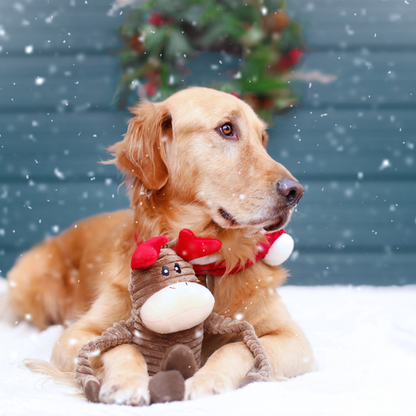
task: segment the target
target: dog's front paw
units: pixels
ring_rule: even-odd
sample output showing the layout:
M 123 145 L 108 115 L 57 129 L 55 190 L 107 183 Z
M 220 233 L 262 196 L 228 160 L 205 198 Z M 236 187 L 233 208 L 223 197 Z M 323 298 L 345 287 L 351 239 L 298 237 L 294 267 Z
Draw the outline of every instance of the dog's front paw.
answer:
M 185 399 L 189 400 L 218 394 L 236 389 L 231 379 L 220 373 L 209 371 L 204 371 L 200 370 L 192 377 L 185 381 Z
M 150 401 L 150 397 L 148 389 L 149 378 L 141 375 L 133 374 L 116 374 L 107 380 L 105 379 L 101 387 L 99 396 L 100 402 L 108 404 L 113 404 L 137 406 L 149 405 Z

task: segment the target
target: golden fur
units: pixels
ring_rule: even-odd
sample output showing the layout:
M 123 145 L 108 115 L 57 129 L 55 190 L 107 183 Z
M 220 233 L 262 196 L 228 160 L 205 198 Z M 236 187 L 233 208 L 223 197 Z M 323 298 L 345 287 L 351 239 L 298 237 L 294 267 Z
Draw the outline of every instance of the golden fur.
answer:
M 77 352 L 81 345 L 94 338 L 114 323 L 130 316 L 131 304 L 128 289 L 131 256 L 135 248 L 134 230 L 142 241 L 161 234 L 174 239 L 182 228 L 191 229 L 197 236 L 221 239 L 223 245 L 220 253 L 226 262 L 228 270 L 254 256 L 256 243 L 263 239 L 262 229 L 277 222 L 281 228 L 289 221 L 293 207 L 287 207 L 283 198 L 276 190 L 276 183 L 286 178 L 294 179 L 287 170 L 268 155 L 265 149 L 267 139 L 266 126 L 247 104 L 231 95 L 204 88 L 191 88 L 175 94 L 163 102 L 154 104 L 146 102 L 135 107 L 124 139 L 110 148 L 114 162 L 126 175 L 125 181 L 131 201 L 131 209 L 97 216 L 79 222 L 56 237 L 45 241 L 24 254 L 9 272 L 10 302 L 19 318 L 30 314 L 33 323 L 41 329 L 58 322 L 68 327 L 54 348 L 51 362 L 62 372 L 73 372 Z M 236 274 L 215 278 L 215 312 L 232 317 L 241 314 L 253 325 L 269 356 L 272 366 L 271 380 L 281 380 L 314 370 L 315 364 L 310 345 L 300 328 L 292 321 L 275 288 L 284 282 L 287 274 L 283 268 L 274 268 L 261 261 Z M 208 361 L 187 383 L 187 398 L 194 398 L 237 388 L 253 364 L 252 355 L 242 342 L 230 336 L 214 337 L 204 339 L 203 358 Z M 134 347 L 124 344 L 93 358 L 93 365 L 102 384 L 100 398 L 102 402 L 141 405 L 150 402 L 147 388 L 148 378 L 144 359 Z M 235 130 L 235 138 L 224 137 L 219 128 L 229 122 Z M 232 214 L 231 218 L 221 214 L 221 209 Z

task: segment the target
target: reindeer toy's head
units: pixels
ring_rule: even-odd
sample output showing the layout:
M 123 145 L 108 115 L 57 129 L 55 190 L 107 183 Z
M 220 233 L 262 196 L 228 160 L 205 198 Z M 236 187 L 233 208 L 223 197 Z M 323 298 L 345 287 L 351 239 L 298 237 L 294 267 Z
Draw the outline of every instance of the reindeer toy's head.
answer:
M 220 240 L 196 238 L 190 230 L 182 230 L 179 235 L 177 244 L 172 248 L 167 247 L 168 239 L 164 237 L 155 237 L 139 245 L 133 255 L 131 263 L 131 278 L 129 288 L 133 304 L 133 318 L 141 325 L 136 325 L 136 330 L 140 332 L 146 329 L 165 336 L 160 337 L 172 342 L 178 341 L 177 336 L 189 338 L 189 334 L 176 334 L 180 331 L 191 330 L 200 334 L 202 339 L 202 324 L 211 313 L 214 305 L 214 297 L 208 289 L 199 283 L 192 265 L 189 261 L 210 255 L 220 250 L 221 244 Z M 149 374 L 158 371 L 150 367 Z
M 95 402 L 99 401 L 100 384 L 93 374 L 88 355 L 94 352 L 126 343 L 135 345 L 144 356 L 151 379 L 149 385 L 152 402 L 180 400 L 184 397 L 184 380 L 192 376 L 201 363 L 201 348 L 204 331 L 215 334 L 243 333 L 245 342 L 255 357 L 253 370 L 247 374 L 244 385 L 254 381 L 266 381 L 270 373 L 270 366 L 266 354 L 251 325 L 247 322 L 224 317 L 212 312 L 214 305 L 214 297 L 206 287 L 200 284 L 190 261 L 212 255 L 221 249 L 220 240 L 196 238 L 190 230 L 181 230 L 177 243 L 173 248 L 169 248 L 168 239 L 162 236 L 153 238 L 138 245 L 131 262 L 131 276 L 129 288 L 133 305 L 131 319 L 115 324 L 96 339 L 84 345 L 79 351 L 75 377 L 83 388 L 88 399 Z

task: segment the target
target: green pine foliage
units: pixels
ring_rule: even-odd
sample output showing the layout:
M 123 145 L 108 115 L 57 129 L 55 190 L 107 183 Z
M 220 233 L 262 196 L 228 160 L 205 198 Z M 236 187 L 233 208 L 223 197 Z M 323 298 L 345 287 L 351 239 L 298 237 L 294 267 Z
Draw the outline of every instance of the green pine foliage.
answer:
M 119 29 L 124 46 L 119 50 L 122 75 L 115 96 L 121 108 L 126 105 L 128 97 L 132 94 L 146 97 L 152 100 L 162 100 L 175 92 L 188 86 L 186 78 L 187 72 L 186 64 L 197 56 L 199 52 L 208 51 L 236 56 L 238 64 L 219 80 L 202 85 L 233 93 L 245 100 L 267 119 L 274 113 L 296 101 L 287 81 L 289 74 L 299 62 L 304 45 L 301 26 L 287 16 L 285 0 L 151 0 L 145 1 L 139 0 L 124 10 L 125 22 Z

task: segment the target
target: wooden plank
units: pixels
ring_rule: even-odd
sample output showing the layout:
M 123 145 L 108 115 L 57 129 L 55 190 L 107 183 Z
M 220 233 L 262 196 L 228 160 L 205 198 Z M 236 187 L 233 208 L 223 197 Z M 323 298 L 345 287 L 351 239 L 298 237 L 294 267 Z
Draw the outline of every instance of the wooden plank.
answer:
M 313 47 L 336 48 L 376 48 L 393 48 L 397 46 L 415 49 L 416 28 L 415 24 L 416 16 L 416 4 L 411 1 L 406 2 L 394 0 L 383 1 L 373 0 L 356 1 L 328 0 L 315 0 L 311 2 L 306 2 L 302 0 L 288 0 L 287 3 L 289 12 L 292 17 L 304 24 L 304 31 L 308 45 Z
M 26 8 L 20 12 L 13 7 L 7 10 L 0 5 L 0 11 L 1 15 L 0 20 L 7 33 L 14 28 L 21 27 L 23 31 L 27 30 L 51 33 L 60 27 L 62 33 L 72 37 L 65 32 L 67 27 L 75 27 L 82 31 L 93 28 L 99 28 L 110 33 L 117 29 L 117 23 L 121 20 L 119 16 L 108 16 L 107 13 L 110 7 L 96 7 L 85 10 L 81 7 L 75 8 L 71 7 L 67 7 L 31 8 Z M 76 20 L 76 25 L 73 24 Z
M 20 163 L 21 159 L 17 156 L 11 160 L 1 158 L 0 160 L 4 166 L 2 169 L 2 177 L 5 182 L 20 182 L 26 178 L 34 181 L 61 182 L 60 178 L 64 178 L 65 181 L 86 181 L 93 177 L 102 179 L 107 177 L 112 178 L 118 177 L 114 166 L 104 165 L 100 164 L 100 161 L 112 159 L 105 150 L 88 155 L 72 155 L 69 152 L 66 156 L 64 149 L 63 154 L 57 155 L 52 154 L 45 157 L 34 155 L 36 157 L 31 158 L 29 163 Z
M 17 2 L 3 2 L 0 6 L 0 25 L 2 29 L 2 35 L 0 41 L 2 48 L 2 53 L 23 54 L 27 45 L 33 45 L 33 53 L 49 54 L 59 51 L 66 53 L 74 53 L 79 50 L 97 52 L 116 49 L 121 46 L 118 38 L 117 29 L 123 19 L 120 15 L 113 17 L 106 16 L 111 7 L 111 1 L 75 1 L 55 0 L 51 2 L 44 0 L 37 0 L 29 2 L 25 1 Z
M 109 77 L 99 79 L 92 79 L 86 82 L 88 85 L 88 89 L 85 88 L 85 82 L 81 81 L 79 85 L 72 83 L 67 83 L 63 85 L 62 82 L 50 81 L 41 86 L 35 85 L 35 79 L 21 82 L 17 90 L 14 85 L 9 85 L 2 87 L 0 99 L 0 107 L 5 108 L 7 107 L 8 111 L 20 111 L 22 108 L 31 107 L 36 111 L 36 107 L 47 108 L 55 107 L 58 110 L 64 111 L 66 106 L 76 111 L 79 110 L 99 107 L 105 109 L 110 106 L 114 93 L 114 83 Z
M 79 9 L 85 12 L 92 10 L 101 10 L 106 11 L 111 7 L 112 1 L 108 0 L 84 0 L 80 1 L 76 0 L 21 0 L 18 2 L 0 2 L 0 11 L 22 13 L 26 11 L 31 11 L 36 12 L 42 10 L 55 10 L 59 9 L 70 10 L 75 10 Z
M 0 68 L 0 85 L 5 85 L 12 81 L 19 83 L 27 78 L 32 80 L 38 76 L 44 77 L 46 82 L 50 80 L 65 81 L 78 81 L 85 78 L 87 79 L 99 77 L 114 77 L 118 71 L 118 56 L 103 52 L 103 55 L 93 56 L 80 53 L 79 55 L 75 53 L 71 56 L 59 56 L 52 58 L 45 57 L 40 55 L 14 56 L 3 56 Z
M 106 56 L 89 58 L 84 55 L 78 55 L 69 57 L 59 57 L 52 60 L 40 58 L 36 56 L 24 57 L 8 57 L 2 61 L 0 72 L 0 107 L 7 108 L 8 112 L 21 107 L 34 107 L 33 111 L 38 111 L 38 107 L 54 107 L 78 109 L 84 106 L 103 106 L 108 107 L 113 97 L 116 85 L 116 80 L 118 72 L 118 62 L 116 56 Z
M 308 83 L 303 83 L 301 87 L 303 101 L 307 96 L 309 105 L 323 107 L 333 105 L 363 106 L 367 107 L 376 106 L 384 106 L 388 104 L 414 106 L 416 102 L 416 76 L 414 70 L 416 66 L 416 58 L 413 52 L 369 52 L 364 49 L 356 52 L 314 51 L 304 56 L 302 71 L 306 72 L 319 71 L 324 74 L 337 77 L 336 81 L 326 84 L 311 81 L 312 85 L 308 89 Z
M 364 247 L 361 253 L 345 253 L 341 252 L 335 253 L 309 253 L 305 250 L 296 252 L 299 255 L 292 256 L 284 265 L 289 271 L 291 275 L 288 280 L 287 284 L 304 285 L 325 285 L 329 284 L 348 285 L 403 285 L 416 283 L 416 258 L 414 253 L 400 253 L 399 251 L 392 253 L 368 253 Z
M 341 30 L 342 25 L 334 24 L 332 28 L 329 26 L 323 30 L 317 31 L 318 27 L 312 26 L 305 31 L 308 41 L 308 46 L 312 48 L 335 49 L 357 49 L 363 47 L 376 50 L 383 49 L 394 49 L 399 45 L 404 49 L 414 49 L 414 41 L 416 34 L 416 30 L 413 22 L 403 27 L 391 28 L 388 30 L 383 30 L 383 25 L 373 26 L 372 30 L 368 25 L 352 25 L 354 30 L 346 23 Z M 353 30 L 355 36 L 350 36 L 348 33 Z
M 292 132 L 297 132 L 298 129 L 316 131 L 322 134 L 329 130 L 333 130 L 334 134 L 342 135 L 362 132 L 367 135 L 367 139 L 362 144 L 367 146 L 378 142 L 379 135 L 387 130 L 391 133 L 397 132 L 404 133 L 407 131 L 413 132 L 416 128 L 414 121 L 414 110 L 400 108 L 382 109 L 363 109 L 361 108 L 316 110 L 301 106 L 297 109 L 285 116 L 275 116 L 275 125 L 272 126 L 271 133 Z M 308 141 L 304 141 L 303 146 L 308 146 Z M 310 97 L 307 94 L 305 101 Z
M 30 45 L 33 49 L 33 54 L 40 55 L 68 54 L 84 52 L 85 53 L 105 53 L 108 51 L 115 51 L 122 46 L 121 42 L 117 35 L 116 31 L 103 30 L 91 28 L 71 33 L 71 27 L 68 27 L 70 35 L 66 32 L 62 32 L 63 28 L 60 28 L 54 31 L 50 30 L 42 32 L 32 32 L 28 31 L 24 33 L 20 30 L 8 29 L 8 38 L 1 40 L 0 46 L 2 46 L 2 55 L 7 54 L 15 55 L 20 54 L 22 55 L 26 53 L 26 47 Z

